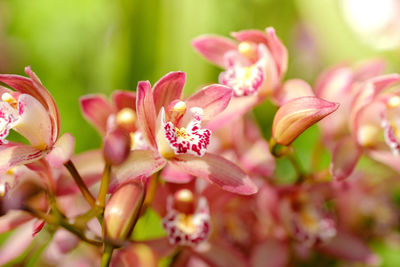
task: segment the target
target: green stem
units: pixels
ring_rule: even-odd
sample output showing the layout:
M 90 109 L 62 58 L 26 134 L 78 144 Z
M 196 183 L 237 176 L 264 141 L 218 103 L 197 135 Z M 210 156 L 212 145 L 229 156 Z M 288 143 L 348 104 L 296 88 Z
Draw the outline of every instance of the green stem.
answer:
M 296 172 L 297 176 L 296 184 L 300 184 L 304 182 L 306 178 L 306 175 L 304 170 L 299 160 L 296 155 L 293 152 L 286 155 L 293 167 Z
M 114 248 L 112 245 L 106 244 L 105 245 L 105 246 L 103 254 L 101 260 L 101 267 L 108 267 L 110 263 L 112 256 L 112 255 Z
M 82 194 L 86 200 L 92 207 L 95 206 L 96 201 L 95 200 L 95 199 L 88 189 L 79 173 L 70 159 L 69 161 L 65 163 L 65 167 L 67 168 L 74 180 L 80 190 Z
M 106 200 L 106 197 L 108 190 L 110 179 L 111 169 L 111 165 L 107 163 L 106 163 L 105 167 L 101 181 L 101 184 L 98 196 L 96 203 L 96 207 L 97 206 L 102 210 L 104 209 Z
M 43 220 L 47 223 L 51 225 L 60 226 L 72 233 L 82 240 L 90 244 L 97 246 L 101 246 L 103 243 L 99 241 L 92 240 L 87 238 L 84 232 L 84 230 L 80 229 L 74 225 L 69 223 L 62 217 L 44 213 L 44 212 L 41 211 L 25 205 L 24 210 L 28 212 L 35 217 L 36 217 Z
M 152 205 L 152 203 L 154 200 L 158 185 L 160 178 L 160 173 L 158 172 L 152 176 L 149 187 L 147 191 L 147 195 L 146 195 L 142 209 L 144 211 L 147 207 Z

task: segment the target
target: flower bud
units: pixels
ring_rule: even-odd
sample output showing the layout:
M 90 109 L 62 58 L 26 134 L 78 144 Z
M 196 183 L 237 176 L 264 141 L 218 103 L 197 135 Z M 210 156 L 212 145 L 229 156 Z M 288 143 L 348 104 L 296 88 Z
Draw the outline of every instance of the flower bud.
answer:
M 130 150 L 131 146 L 131 137 L 129 133 L 123 129 L 118 128 L 113 130 L 105 137 L 104 146 L 104 157 L 106 162 L 112 165 L 118 165 L 122 163 L 126 160 L 129 155 Z
M 272 130 L 272 135 L 277 143 L 286 146 L 291 144 L 302 132 L 323 118 L 336 110 L 339 106 L 339 104 L 326 101 L 317 97 L 309 96 L 307 97 L 302 97 L 291 100 L 279 108 L 274 118 Z
M 105 233 L 106 237 L 115 240 L 124 240 L 129 236 L 137 220 L 144 200 L 144 194 L 145 190 L 143 184 L 136 182 L 131 182 L 122 186 L 112 195 L 105 208 L 104 215 Z

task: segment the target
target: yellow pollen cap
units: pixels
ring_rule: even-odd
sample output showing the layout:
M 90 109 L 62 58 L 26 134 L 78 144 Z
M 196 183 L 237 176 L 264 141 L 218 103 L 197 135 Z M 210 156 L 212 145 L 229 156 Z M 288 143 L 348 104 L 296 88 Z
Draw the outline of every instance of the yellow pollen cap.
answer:
M 194 199 L 193 193 L 189 190 L 187 189 L 183 189 L 179 191 L 178 191 L 176 195 L 176 199 L 183 202 L 192 202 Z
M 253 59 L 257 57 L 256 50 L 256 45 L 252 43 L 248 42 L 244 41 L 246 42 L 241 42 L 238 46 L 238 51 L 242 54 L 250 59 Z
M 186 111 L 186 103 L 184 101 L 180 101 L 176 103 L 173 108 L 173 111 L 180 113 L 182 113 Z
M 117 124 L 126 126 L 130 126 L 134 124 L 137 120 L 137 117 L 135 112 L 131 108 L 125 107 L 127 108 L 124 108 L 118 112 L 116 118 Z
M 388 106 L 393 108 L 398 107 L 400 106 L 400 97 L 398 96 L 394 96 L 389 99 L 387 105 L 388 103 Z

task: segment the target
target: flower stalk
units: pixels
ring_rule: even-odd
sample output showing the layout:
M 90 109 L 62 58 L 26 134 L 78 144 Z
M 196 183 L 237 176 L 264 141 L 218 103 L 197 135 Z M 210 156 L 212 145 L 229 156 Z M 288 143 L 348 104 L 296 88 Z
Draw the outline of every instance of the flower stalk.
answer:
M 95 206 L 96 202 L 95 198 L 93 196 L 88 189 L 82 178 L 77 170 L 71 159 L 64 164 L 70 173 L 79 189 L 86 200 L 89 204 L 91 207 Z

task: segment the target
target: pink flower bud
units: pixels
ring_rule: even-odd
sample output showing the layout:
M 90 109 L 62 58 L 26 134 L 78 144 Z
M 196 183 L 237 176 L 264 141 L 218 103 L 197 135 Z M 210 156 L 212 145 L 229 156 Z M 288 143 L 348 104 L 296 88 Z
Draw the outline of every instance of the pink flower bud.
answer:
M 304 131 L 315 123 L 336 110 L 339 106 L 339 104 L 326 101 L 317 97 L 309 96 L 307 97 L 302 97 L 291 100 L 279 108 L 274 118 L 272 130 L 272 136 L 278 144 L 285 145 L 289 145 Z
M 106 162 L 112 165 L 118 165 L 122 163 L 126 160 L 129 155 L 130 150 L 131 146 L 131 138 L 128 131 L 118 128 L 112 131 L 105 137 L 104 146 L 104 157 Z
M 131 182 L 122 186 L 112 195 L 105 208 L 104 217 L 105 231 L 106 237 L 115 240 L 123 240 L 127 238 L 131 232 L 138 218 L 144 199 L 144 194 L 145 190 L 142 184 L 135 182 Z

